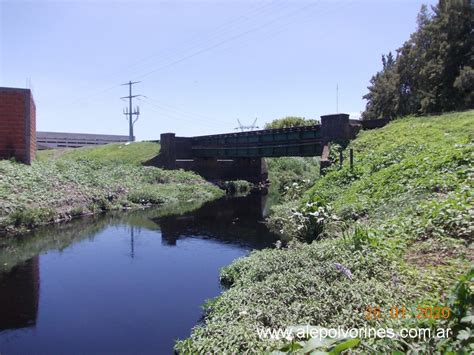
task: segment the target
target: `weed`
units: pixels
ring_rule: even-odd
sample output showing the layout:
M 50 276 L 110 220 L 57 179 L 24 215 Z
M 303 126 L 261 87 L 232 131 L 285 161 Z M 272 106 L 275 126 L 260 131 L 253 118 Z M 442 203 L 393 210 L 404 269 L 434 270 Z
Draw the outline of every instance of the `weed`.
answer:
M 472 271 L 457 286 L 454 298 L 449 299 L 449 291 L 472 264 L 473 208 L 473 127 L 474 111 L 429 117 L 413 117 L 397 120 L 382 129 L 362 132 L 342 153 L 347 157 L 347 148 L 354 149 L 355 167 L 351 170 L 346 161 L 341 168 L 335 164 L 320 178 L 287 194 L 284 203 L 274 208 L 267 223 L 289 241 L 288 247 L 254 252 L 248 257 L 239 259 L 221 271 L 221 281 L 229 288 L 208 306 L 204 322 L 193 329 L 191 337 L 176 344 L 176 350 L 185 353 L 202 353 L 267 352 L 277 349 L 289 352 L 301 350 L 294 342 L 272 341 L 258 338 L 256 328 L 284 328 L 296 324 L 312 324 L 324 327 L 349 327 L 367 326 L 363 311 L 367 305 L 376 305 L 384 309 L 401 304 L 411 307 L 418 304 L 447 305 L 455 312 L 456 337 L 444 343 L 379 339 L 363 339 L 353 352 L 389 353 L 396 352 L 429 353 L 445 351 L 472 353 Z M 295 174 L 279 167 L 290 166 L 295 160 L 270 161 L 269 166 L 275 166 L 276 185 L 282 194 L 289 183 L 301 184 L 294 175 L 302 175 L 295 165 Z M 426 326 L 415 319 L 394 320 L 382 319 L 369 322 L 371 326 L 389 326 L 394 328 Z M 441 322 L 431 321 L 429 327 L 444 326 Z M 310 245 L 300 241 L 314 240 Z M 332 159 L 337 162 L 338 155 L 333 154 Z
M 206 182 L 196 174 L 180 170 L 172 171 L 138 165 L 141 161 L 146 160 L 160 147 L 154 143 L 132 143 L 128 145 L 114 144 L 91 148 L 83 148 L 58 152 L 38 152 L 39 159 L 30 166 L 11 161 L 0 161 L 0 233 L 23 231 L 24 227 L 31 228 L 40 224 L 89 213 L 99 213 L 105 211 L 150 204 L 176 203 L 191 200 L 208 200 L 224 195 L 218 188 Z

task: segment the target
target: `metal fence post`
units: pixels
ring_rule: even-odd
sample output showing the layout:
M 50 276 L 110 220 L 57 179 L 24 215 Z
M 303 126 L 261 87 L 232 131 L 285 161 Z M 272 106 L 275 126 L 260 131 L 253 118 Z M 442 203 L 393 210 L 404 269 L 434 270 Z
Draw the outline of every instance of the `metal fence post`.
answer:
M 353 151 L 352 147 L 349 151 L 350 167 L 351 171 L 353 168 Z

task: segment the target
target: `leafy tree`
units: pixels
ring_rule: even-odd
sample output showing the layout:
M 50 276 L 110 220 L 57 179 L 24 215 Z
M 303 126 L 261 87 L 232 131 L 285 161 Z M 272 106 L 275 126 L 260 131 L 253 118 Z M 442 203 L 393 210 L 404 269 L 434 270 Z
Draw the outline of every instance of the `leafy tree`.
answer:
M 265 129 L 274 129 L 291 127 L 300 126 L 309 126 L 319 124 L 319 120 L 309 119 L 305 119 L 304 117 L 288 116 L 283 118 L 274 120 L 270 122 L 265 124 Z
M 472 22 L 474 15 L 473 6 L 469 0 L 440 0 L 437 6 L 433 7 L 431 13 L 424 4 L 418 16 L 418 28 L 403 45 L 399 48 L 395 60 L 391 54 L 382 57 L 383 69 L 373 76 L 370 82 L 369 91 L 363 98 L 367 100 L 366 109 L 362 116 L 364 119 L 389 118 L 410 114 L 424 114 L 472 108 L 474 104 L 473 90 L 474 86 L 474 39 L 472 33 Z
M 426 63 L 426 58 L 425 53 L 430 48 L 432 39 L 426 28 L 432 19 L 432 17 L 426 5 L 422 5 L 420 12 L 417 18 L 417 31 L 412 34 L 409 40 L 404 43 L 402 47 L 397 50 L 396 70 L 399 75 L 400 100 L 398 110 L 394 116 L 402 116 L 420 111 L 421 105 L 422 93 L 421 88 L 429 85 L 420 74 Z
M 364 99 L 368 100 L 366 110 L 363 114 L 364 119 L 392 118 L 397 113 L 399 109 L 400 94 L 399 89 L 399 75 L 395 69 L 395 61 L 391 52 L 386 56 L 382 56 L 383 69 L 371 78 L 368 94 L 364 95 Z
M 457 91 L 457 95 L 463 100 L 458 104 L 462 107 L 470 108 L 468 107 L 474 107 L 474 70 L 471 66 L 466 66 L 461 69 L 459 74 L 454 83 L 454 87 Z

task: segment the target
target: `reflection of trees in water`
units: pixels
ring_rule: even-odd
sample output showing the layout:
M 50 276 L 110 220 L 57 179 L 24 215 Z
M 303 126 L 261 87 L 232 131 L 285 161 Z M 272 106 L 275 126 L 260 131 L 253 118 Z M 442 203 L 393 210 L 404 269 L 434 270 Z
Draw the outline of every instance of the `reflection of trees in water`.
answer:
M 208 238 L 228 243 L 233 243 L 258 249 L 269 246 L 277 239 L 262 222 L 262 213 L 265 203 L 265 197 L 260 195 L 251 195 L 246 197 L 224 198 L 207 203 L 200 208 L 191 212 L 184 212 L 200 206 L 199 203 L 171 206 L 171 208 L 158 208 L 141 211 L 109 213 L 101 216 L 93 216 L 51 226 L 36 229 L 34 233 L 20 237 L 0 239 L 0 330 L 28 327 L 35 325 L 37 316 L 40 284 L 39 271 L 39 254 L 52 250 L 63 250 L 72 244 L 88 238 L 93 239 L 97 233 L 109 226 L 118 225 L 127 226 L 130 237 L 130 257 L 135 257 L 135 240 L 143 228 L 149 230 L 161 230 L 163 243 L 167 245 L 175 245 L 178 239 L 187 237 Z
M 99 216 L 92 216 L 90 217 L 77 219 L 66 223 L 57 224 L 57 225 L 38 228 L 32 233 L 23 236 L 4 239 L 0 238 L 0 271 L 7 271 L 11 269 L 16 265 L 32 258 L 48 250 L 63 250 L 72 244 L 87 238 L 92 238 L 110 223 L 110 219 Z
M 198 208 L 203 204 L 198 201 L 190 201 L 192 202 L 178 205 L 169 205 L 162 207 L 124 212 L 120 211 L 111 212 L 101 215 L 88 216 L 57 224 L 46 226 L 36 228 L 33 232 L 20 236 L 9 238 L 0 238 L 0 272 L 10 270 L 16 265 L 30 259 L 35 256 L 46 251 L 53 250 L 63 250 L 74 243 L 78 242 L 87 238 L 91 239 L 102 230 L 108 226 L 121 224 L 136 227 L 133 233 L 142 228 L 153 230 L 159 230 L 159 226 L 151 219 L 171 214 L 177 214 Z
M 38 310 L 40 281 L 39 280 L 39 256 L 36 257 L 17 265 L 8 272 L 0 273 L 0 331 L 10 329 L 15 329 L 34 326 L 36 322 Z
M 188 237 L 210 238 L 225 242 L 248 246 L 257 249 L 270 246 L 277 238 L 274 234 L 270 233 L 263 222 L 263 213 L 265 206 L 265 196 L 255 194 L 243 197 L 225 198 L 209 202 L 204 205 L 198 210 L 177 216 L 167 216 L 154 219 L 155 222 L 160 225 L 163 243 L 167 245 L 176 245 L 177 240 Z

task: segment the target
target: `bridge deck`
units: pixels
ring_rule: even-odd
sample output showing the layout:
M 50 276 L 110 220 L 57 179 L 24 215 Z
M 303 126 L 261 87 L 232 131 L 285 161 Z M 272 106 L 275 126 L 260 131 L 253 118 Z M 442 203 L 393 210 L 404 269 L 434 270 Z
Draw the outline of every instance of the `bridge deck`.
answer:
M 322 150 L 321 125 L 295 127 L 244 132 L 213 135 L 193 137 L 191 139 L 191 156 L 199 158 L 211 157 L 218 158 L 238 158 L 247 157 L 251 158 L 266 157 L 291 156 L 313 156 L 320 155 Z
M 193 137 L 176 137 L 174 133 L 163 133 L 160 138 L 161 146 L 160 154 L 145 164 L 171 169 L 182 168 L 186 170 L 192 170 L 210 180 L 229 180 L 242 179 L 257 182 L 266 181 L 268 176 L 264 157 L 299 156 L 321 156 L 325 145 L 326 157 L 328 153 L 328 143 L 332 141 L 346 141 L 352 139 L 361 128 L 374 128 L 381 127 L 386 124 L 388 120 L 360 121 L 349 121 L 349 114 L 339 114 L 321 116 L 321 125 L 295 127 L 213 135 Z

